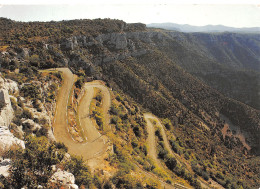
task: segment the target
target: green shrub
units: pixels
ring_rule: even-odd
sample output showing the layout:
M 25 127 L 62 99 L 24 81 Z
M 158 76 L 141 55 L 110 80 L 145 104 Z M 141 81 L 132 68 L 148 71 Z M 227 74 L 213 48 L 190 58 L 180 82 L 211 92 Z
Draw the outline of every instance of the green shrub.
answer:
M 52 74 L 58 78 L 58 79 L 62 80 L 63 79 L 62 75 L 60 71 L 56 72 L 55 72 Z
M 49 126 L 45 124 L 46 125 L 44 125 L 36 132 L 36 136 L 38 137 L 42 136 L 46 136 L 47 138 L 49 127 Z
M 65 166 L 65 168 L 69 170 L 75 177 L 75 183 L 80 186 L 83 185 L 88 189 L 92 182 L 92 178 L 91 173 L 89 168 L 85 163 L 81 157 L 75 156 L 71 156 L 71 161 L 68 162 Z
M 110 114 L 114 115 L 118 115 L 119 111 L 114 105 L 112 105 L 109 111 L 110 113 Z
M 185 152 L 184 154 L 184 158 L 187 160 L 191 159 L 190 158 L 189 154 L 187 153 L 189 152 Z
M 160 145 L 158 148 L 158 156 L 159 158 L 164 160 L 169 153 L 167 149 L 166 151 L 166 149 L 161 147 Z
M 30 135 L 25 137 L 25 146 L 26 146 L 25 150 L 20 149 L 12 150 L 8 151 L 7 157 L 11 158 L 12 162 L 10 170 L 10 179 L 8 184 L 7 182 L 5 188 L 11 188 L 7 185 L 11 184 L 12 188 L 20 188 L 25 186 L 28 188 L 37 188 L 38 185 L 41 185 L 47 188 L 47 184 L 52 174 L 52 170 L 51 166 L 55 164 L 60 163 L 64 156 L 64 154 L 67 152 L 62 149 L 57 148 L 54 143 L 50 143 L 46 137 L 35 137 Z
M 113 177 L 113 180 L 112 178 L 114 185 L 115 183 L 116 188 L 125 188 L 130 189 L 143 188 L 142 185 L 142 184 L 138 177 L 134 176 L 130 174 L 126 174 L 119 172 Z
M 28 119 L 33 119 L 33 115 L 31 111 L 29 109 L 26 108 L 23 110 L 22 117 Z
M 103 130 L 104 119 L 102 115 L 99 115 L 95 114 L 95 116 L 96 122 L 100 129 Z
M 119 95 L 121 94 L 117 94 L 116 99 L 117 101 L 122 102 L 123 102 L 123 98 Z
M 166 129 L 170 130 L 172 128 L 172 124 L 170 120 L 166 118 L 167 119 L 163 119 L 162 121 L 163 125 L 167 128 Z
M 201 176 L 202 176 L 204 180 L 208 181 L 209 179 L 209 174 L 205 171 L 203 171 Z
M 168 168 L 173 171 L 177 164 L 177 162 L 175 158 L 171 155 L 167 155 L 165 159 L 165 163 Z
M 120 118 L 116 116 L 112 116 L 111 121 L 110 120 L 111 124 L 117 124 L 121 122 Z
M 141 137 L 142 136 L 142 132 L 140 128 L 138 126 L 134 126 L 136 127 L 133 127 L 133 131 L 136 136 L 137 137 Z
M 158 137 L 159 141 L 163 141 L 163 137 L 161 133 L 161 129 L 158 127 L 156 127 L 155 135 Z
M 40 92 L 39 87 L 33 84 L 27 84 L 23 86 L 20 91 L 21 93 L 24 97 L 28 97 L 32 99 L 40 99 L 41 95 L 40 97 Z
M 99 92 L 95 98 L 98 102 L 101 102 L 102 98 L 102 96 Z
M 76 83 L 75 81 L 75 86 L 80 89 L 81 89 L 84 83 L 84 78 L 83 77 L 79 77 L 81 78 L 77 79 Z

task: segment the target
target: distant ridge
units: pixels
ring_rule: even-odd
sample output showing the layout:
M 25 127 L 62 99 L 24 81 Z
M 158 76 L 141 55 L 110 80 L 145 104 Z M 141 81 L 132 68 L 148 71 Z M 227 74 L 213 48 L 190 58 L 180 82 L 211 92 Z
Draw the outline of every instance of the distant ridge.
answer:
M 260 33 L 260 27 L 242 28 L 238 28 L 230 27 L 222 25 L 214 25 L 198 26 L 194 26 L 186 24 L 182 25 L 181 24 L 169 23 L 150 23 L 152 24 L 147 24 L 147 27 L 162 28 L 162 29 L 173 30 L 184 32 L 230 32 L 249 33 Z

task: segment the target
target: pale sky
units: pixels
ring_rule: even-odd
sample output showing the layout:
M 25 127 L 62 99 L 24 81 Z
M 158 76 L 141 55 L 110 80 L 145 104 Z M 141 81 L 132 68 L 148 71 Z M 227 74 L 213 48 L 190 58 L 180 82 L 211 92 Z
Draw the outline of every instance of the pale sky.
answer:
M 170 0 L 160 1 L 153 0 L 147 1 L 139 1 L 135 0 L 129 1 L 114 1 L 110 0 L 104 1 L 99 0 L 95 1 L 85 1 L 77 2 L 77 0 L 61 1 L 66 4 L 54 4 L 54 2 L 49 0 L 41 1 L 23 1 L 23 5 L 20 3 L 14 0 L 7 0 L 9 1 L 0 0 L 0 17 L 4 17 L 19 21 L 53 21 L 76 19 L 85 19 L 106 18 L 119 19 L 129 23 L 140 22 L 147 24 L 152 23 L 157 23 L 170 22 L 180 24 L 187 24 L 200 26 L 209 24 L 213 25 L 217 25 L 219 24 L 234 27 L 260 27 L 260 1 L 251 0 L 251 4 L 244 4 L 244 2 L 231 0 L 230 4 L 224 4 L 214 3 L 208 4 L 205 2 L 191 0 L 183 1 L 168 1 Z

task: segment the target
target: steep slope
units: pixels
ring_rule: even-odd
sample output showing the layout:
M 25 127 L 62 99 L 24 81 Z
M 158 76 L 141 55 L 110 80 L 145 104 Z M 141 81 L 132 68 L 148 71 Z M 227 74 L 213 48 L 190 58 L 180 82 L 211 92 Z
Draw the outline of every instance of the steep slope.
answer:
M 164 118 L 168 117 L 173 121 L 176 128 L 177 135 L 182 144 L 188 149 L 192 149 L 196 151 L 196 157 L 203 161 L 206 159 L 213 159 L 214 156 L 220 158 L 229 157 L 232 150 L 232 156 L 234 156 L 240 160 L 237 161 L 244 161 L 238 157 L 244 148 L 239 144 L 241 142 L 233 137 L 223 139 L 221 131 L 224 120 L 219 117 L 220 113 L 226 115 L 246 133 L 250 132 L 252 137 L 248 137 L 247 141 L 254 139 L 251 144 L 253 148 L 252 153 L 257 152 L 259 125 L 259 113 L 247 106 L 227 98 L 206 86 L 202 83 L 172 64 L 167 58 L 163 58 L 161 53 L 152 52 L 137 59 L 132 58 L 119 62 L 113 62 L 103 65 L 103 73 L 107 76 L 106 80 L 108 80 L 111 85 L 118 90 L 122 90 L 133 98 L 144 107 L 150 109 L 154 114 Z M 210 128 L 210 132 L 205 129 L 205 125 Z M 250 162 L 247 166 L 254 168 Z M 219 155 L 220 150 L 224 156 Z M 224 167 L 220 162 L 219 167 Z M 237 163 L 235 167 L 240 167 Z
M 103 80 L 114 93 L 112 97 L 112 105 L 109 112 L 111 117 L 111 132 L 106 133 L 113 145 L 114 154 L 110 155 L 107 160 L 113 168 L 105 173 L 119 170 L 112 179 L 115 186 L 123 188 L 131 185 L 133 189 L 142 183 L 134 168 L 137 163 L 145 170 L 152 172 L 167 182 L 173 182 L 180 177 L 194 187 L 200 188 L 198 180 L 209 183 L 212 179 L 226 188 L 256 187 L 260 180 L 257 176 L 259 172 L 259 145 L 260 116 L 259 111 L 249 106 L 225 96 L 231 91 L 230 89 L 224 94 L 219 93 L 229 87 L 219 90 L 222 85 L 218 78 L 221 76 L 228 86 L 236 82 L 237 90 L 228 96 L 243 95 L 247 98 L 238 100 L 246 101 L 249 93 L 253 96 L 249 103 L 254 103 L 257 98 L 257 84 L 258 72 L 250 71 L 246 65 L 253 69 L 258 65 L 257 58 L 257 50 L 249 50 L 239 42 L 236 35 L 231 37 L 237 50 L 233 52 L 218 45 L 211 49 L 203 43 L 208 41 L 198 40 L 199 36 L 187 35 L 158 30 L 149 30 L 142 24 L 127 24 L 122 21 L 106 19 L 88 20 L 36 23 L 18 23 L 8 20 L 1 20 L 6 27 L 1 29 L 2 49 L 7 50 L 1 53 L 1 70 L 6 73 L 10 71 L 19 72 L 31 72 L 40 68 L 60 67 L 67 66 L 79 77 L 76 83 L 80 86 L 86 81 L 91 81 L 95 79 Z M 166 151 L 160 150 L 162 161 L 171 168 L 160 171 L 147 156 L 147 149 L 144 144 L 147 136 L 146 126 L 142 112 L 150 112 L 162 119 L 168 118 L 172 124 L 169 124 L 166 132 L 168 141 L 158 139 L 158 144 L 161 150 L 166 145 L 171 147 L 181 164 L 176 164 L 174 157 L 168 158 Z M 63 137 L 57 136 L 62 141 L 73 151 L 86 157 L 91 154 L 87 154 L 86 148 L 81 148 L 83 144 L 73 141 L 66 129 L 67 125 L 65 112 L 69 91 L 61 94 L 62 98 L 66 98 L 61 105 L 62 118 L 59 125 L 55 121 L 54 132 L 58 128 L 63 128 Z M 103 127 L 102 104 L 96 96 L 93 104 L 95 109 L 91 110 L 95 125 L 99 132 L 105 133 Z M 237 56 L 240 52 L 250 52 L 251 66 L 244 61 L 250 58 Z M 224 56 L 225 52 L 228 61 L 221 63 L 218 55 Z M 82 127 L 86 135 L 88 131 L 97 132 L 94 128 Z M 86 116 L 87 111 L 83 110 L 81 117 L 81 124 Z M 208 85 L 209 81 L 217 83 L 212 87 Z M 73 94 L 77 97 L 79 89 L 75 89 Z M 238 136 L 236 132 L 241 133 L 245 140 Z M 229 72 L 238 78 L 230 78 Z M 217 48 L 220 54 L 213 54 Z M 248 92 L 245 85 L 249 85 Z M 131 179 L 139 181 L 133 183 Z M 12 45 L 21 45 L 16 48 Z M 93 91 L 89 88 L 91 96 Z M 90 101 L 85 99 L 87 105 Z M 240 77 L 243 72 L 244 78 Z M 239 68 L 248 69 L 244 71 Z
M 169 31 L 161 31 L 164 35 L 164 41 L 158 38 L 154 38 L 154 41 L 160 50 L 164 52 L 169 58 L 193 75 L 199 78 L 212 87 L 229 97 L 233 98 L 249 105 L 259 110 L 259 93 L 258 93 L 260 74 L 259 75 L 260 63 L 260 57 L 259 59 L 260 49 L 259 34 L 246 34 L 224 33 L 217 34 L 197 33 L 184 33 Z

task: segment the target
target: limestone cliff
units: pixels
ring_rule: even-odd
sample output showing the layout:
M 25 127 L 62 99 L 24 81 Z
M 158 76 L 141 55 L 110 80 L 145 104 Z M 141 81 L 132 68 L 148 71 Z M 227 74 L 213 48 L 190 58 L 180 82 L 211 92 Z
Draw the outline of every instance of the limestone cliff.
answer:
M 9 92 L 9 90 L 11 94 L 12 93 L 16 92 L 18 89 L 17 83 L 14 83 L 16 82 L 10 80 L 6 80 L 0 77 L 0 100 L 4 105 L 0 113 L 0 126 L 4 126 L 8 127 L 10 124 L 14 116 L 14 112 L 12 108 L 10 99 Z

